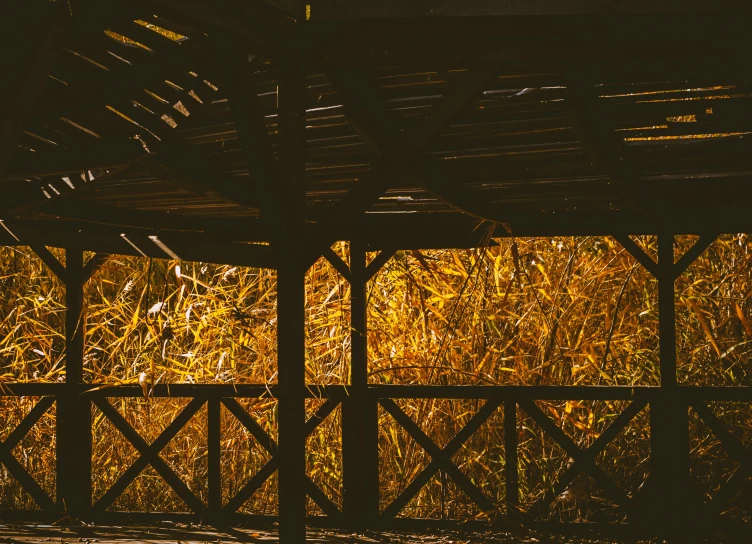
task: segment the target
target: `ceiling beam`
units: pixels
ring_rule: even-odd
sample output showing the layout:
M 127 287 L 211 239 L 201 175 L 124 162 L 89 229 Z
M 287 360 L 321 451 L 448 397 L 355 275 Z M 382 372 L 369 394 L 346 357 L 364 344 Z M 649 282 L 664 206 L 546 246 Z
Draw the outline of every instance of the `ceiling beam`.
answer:
M 14 55 L 5 55 L 4 60 L 8 61 L 8 66 L 4 66 L 5 83 L 0 90 L 0 178 L 5 176 L 25 125 L 37 116 L 37 110 L 45 107 L 36 108 L 53 65 L 61 50 L 67 43 L 70 37 L 105 29 L 110 22 L 131 19 L 134 9 L 121 0 L 112 0 L 106 3 L 95 0 L 70 0 L 66 2 L 46 2 L 30 0 L 14 1 L 13 17 L 6 17 L 0 45 L 4 51 L 13 51 Z
M 291 223 L 289 200 L 292 192 L 285 184 L 286 179 L 281 176 L 269 142 L 269 135 L 260 109 L 255 74 L 256 65 L 248 60 L 235 41 L 226 36 L 216 36 L 213 40 L 225 90 L 227 94 L 233 120 L 239 138 L 243 156 L 250 178 L 247 182 L 260 203 L 261 215 L 269 233 L 273 236 L 281 235 L 284 230 L 284 224 Z M 278 245 L 282 240 L 273 240 Z
M 59 218 L 119 227 L 192 232 L 197 234 L 215 231 L 222 233 L 223 237 L 229 236 L 234 231 L 240 231 L 241 235 L 231 239 L 245 240 L 251 234 L 259 232 L 259 217 L 243 217 L 209 218 L 198 215 L 192 216 L 169 211 L 148 211 L 101 204 L 93 200 L 77 200 L 68 198 L 51 201 L 38 208 L 38 211 Z
M 35 246 L 70 247 L 104 253 L 213 263 L 265 268 L 276 268 L 276 260 L 269 245 L 235 243 L 209 239 L 205 234 L 147 229 L 122 228 L 65 221 L 14 221 L 3 221 L 0 225 L 0 245 L 13 246 Z
M 2 27 L 3 40 L 8 42 L 0 44 L 4 52 L 4 80 L 0 94 L 0 176 L 5 173 L 17 148 L 25 124 L 31 111 L 41 96 L 52 66 L 63 45 L 63 38 L 71 18 L 68 6 L 62 2 L 52 3 L 47 2 L 39 5 L 33 2 L 15 2 L 20 5 L 15 17 L 4 17 L 5 23 Z
M 604 2 L 600 0 L 569 0 L 565 2 L 558 0 L 506 0 L 502 2 L 495 0 L 464 0 L 460 2 L 448 2 L 444 0 L 425 0 L 414 2 L 405 2 L 401 0 L 382 0 L 378 2 L 367 0 L 331 0 L 314 6 L 313 18 L 318 19 L 337 19 L 442 16 L 559 15 L 630 13 L 673 13 L 696 12 L 717 12 L 721 6 L 721 1 L 697 0 L 632 0 L 628 2 Z
M 425 122 L 401 137 L 395 133 L 392 139 L 388 141 L 389 128 L 376 129 L 381 126 L 373 116 L 360 118 L 357 114 L 372 109 L 378 112 L 382 105 L 376 102 L 375 93 L 364 93 L 364 79 L 354 80 L 341 73 L 334 76 L 333 82 L 345 107 L 346 116 L 354 118 L 364 134 L 376 134 L 371 139 L 374 146 L 381 148 L 381 158 L 374 163 L 369 172 L 360 178 L 358 184 L 344 195 L 325 218 L 320 219 L 306 237 L 305 263 L 312 263 L 336 240 L 341 230 L 354 222 L 374 204 L 388 187 L 395 175 L 417 159 L 420 153 L 438 132 L 455 117 L 495 74 L 495 70 L 462 72 Z
M 571 64 L 573 58 L 583 67 L 594 64 L 609 65 L 615 70 L 624 63 L 631 67 L 653 63 L 657 59 L 686 62 L 688 58 L 699 59 L 715 58 L 728 67 L 746 58 L 751 46 L 745 38 L 745 19 L 733 11 L 709 13 L 544 15 L 509 15 L 466 17 L 462 16 L 365 19 L 352 19 L 345 21 L 321 21 L 314 18 L 301 27 L 300 42 L 309 45 L 309 58 L 325 59 L 328 65 L 347 65 L 366 66 L 396 63 L 404 65 L 422 61 L 448 63 L 464 68 L 477 62 L 482 64 L 510 62 L 564 67 Z
M 184 74 L 190 71 L 204 71 L 210 69 L 208 64 L 198 63 L 184 50 L 193 46 L 190 42 L 183 46 L 165 46 L 151 54 L 143 54 L 143 60 L 128 65 L 119 61 L 113 62 L 103 85 L 77 92 L 73 99 L 44 105 L 34 112 L 29 121 L 41 121 L 66 117 L 76 122 L 78 115 L 89 113 L 96 108 L 104 108 L 116 99 L 137 99 L 141 101 L 148 101 L 144 89 L 148 88 L 153 90 L 155 86 L 163 84 L 165 79 L 174 79 L 176 75 Z M 104 35 L 95 39 L 85 34 L 79 37 L 82 46 L 103 48 L 101 52 L 104 53 L 108 38 Z M 114 41 L 109 49 L 116 49 Z
M 339 233 L 338 240 L 345 241 L 358 237 L 371 252 L 386 249 L 442 249 L 479 247 L 487 243 L 490 227 L 493 237 L 548 237 L 634 235 L 655 234 L 668 228 L 677 234 L 688 234 L 752 232 L 752 207 L 737 207 L 712 210 L 678 210 L 660 217 L 639 211 L 613 210 L 589 213 L 583 212 L 548 213 L 525 217 L 515 223 L 511 232 L 503 225 L 490 223 L 462 213 L 436 212 L 415 214 L 403 213 L 366 213 Z M 123 227 L 64 220 L 0 220 L 0 245 L 43 245 L 57 247 L 73 246 L 102 253 L 141 255 L 121 234 L 125 234 L 144 254 L 158 258 L 169 258 L 148 236 L 155 235 L 184 260 L 210 262 L 248 266 L 276 267 L 276 258 L 269 245 L 249 245 L 248 242 L 267 242 L 269 238 L 262 225 L 249 222 L 237 225 L 220 221 L 209 223 L 203 232 Z
M 261 0 L 229 0 L 222 2 L 207 0 L 140 0 L 153 9 L 186 17 L 203 30 L 208 30 L 207 26 L 229 32 L 240 38 L 251 46 L 254 54 L 260 54 L 271 57 L 280 56 L 293 57 L 297 51 L 295 18 Z
M 567 83 L 566 99 L 567 113 L 570 123 L 593 167 L 606 173 L 622 192 L 635 192 L 638 179 L 637 171 L 621 155 L 620 145 L 622 141 L 617 135 L 613 126 L 608 125 L 608 118 L 600 108 L 599 99 L 593 82 L 570 74 Z

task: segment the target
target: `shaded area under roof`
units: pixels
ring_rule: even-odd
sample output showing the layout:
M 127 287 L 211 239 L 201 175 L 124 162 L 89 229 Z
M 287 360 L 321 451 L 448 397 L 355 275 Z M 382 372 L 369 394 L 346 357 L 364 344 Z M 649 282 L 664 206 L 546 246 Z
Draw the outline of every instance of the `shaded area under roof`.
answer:
M 13 81 L 2 100 L 8 127 L 0 141 L 1 242 L 75 245 L 107 252 L 163 256 L 150 237 L 171 241 L 182 258 L 274 264 L 270 247 L 276 231 L 268 192 L 285 195 L 286 163 L 280 148 L 285 144 L 286 89 L 292 73 L 305 83 L 295 108 L 305 112 L 304 142 L 299 142 L 298 155 L 304 158 L 302 213 L 306 240 L 318 248 L 325 240 L 365 238 L 371 247 L 460 247 L 480 244 L 491 228 L 495 235 L 546 235 L 749 230 L 751 105 L 743 10 L 732 3 L 637 3 L 630 13 L 604 13 L 591 2 L 574 3 L 564 16 L 546 2 L 522 16 L 522 3 L 491 15 L 483 1 L 444 10 L 439 17 L 419 17 L 394 4 L 392 12 L 370 13 L 364 3 L 312 5 L 309 22 L 262 2 L 232 2 L 221 8 L 208 1 L 113 2 L 104 9 L 87 0 L 63 9 L 54 3 L 21 17 L 35 22 L 5 36 L 14 47 L 3 49 Z

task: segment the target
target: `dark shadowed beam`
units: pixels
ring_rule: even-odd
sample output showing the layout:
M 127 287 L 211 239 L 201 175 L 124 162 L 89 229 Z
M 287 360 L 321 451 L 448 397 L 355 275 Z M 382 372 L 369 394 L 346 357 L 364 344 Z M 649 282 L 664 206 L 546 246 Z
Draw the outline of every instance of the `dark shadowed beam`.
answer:
M 95 251 L 126 254 L 138 254 L 120 239 L 121 233 L 143 238 L 151 232 L 177 240 L 184 244 L 205 244 L 219 249 L 208 252 L 207 257 L 219 257 L 224 243 L 229 248 L 237 247 L 239 242 L 267 242 L 268 238 L 262 225 L 249 219 L 202 219 L 195 229 L 182 231 L 157 223 L 154 229 L 59 220 L 9 221 L 0 224 L 0 243 L 7 245 L 24 245 L 9 234 L 2 225 L 30 237 L 31 241 L 52 246 L 63 246 L 68 236 L 78 244 Z M 678 217 L 674 222 L 669 219 L 661 221 L 637 213 L 613 212 L 598 214 L 573 213 L 569 214 L 547 214 L 536 221 L 515 224 L 512 234 L 501 225 L 495 225 L 492 234 L 493 238 L 520 237 L 584 236 L 618 236 L 654 234 L 666 223 L 676 225 L 677 231 L 686 234 L 697 234 L 697 225 L 707 225 L 716 232 L 731 233 L 752 231 L 752 210 L 740 209 L 733 212 L 729 210 L 698 215 L 693 218 Z M 360 232 L 367 251 L 405 249 L 460 248 L 480 247 L 489 244 L 489 223 L 461 213 L 440 212 L 421 214 L 367 214 L 357 222 L 354 228 L 343 230 L 343 236 L 353 236 Z M 189 250 L 190 260 L 201 260 L 195 258 L 197 251 Z M 156 250 L 147 248 L 156 257 L 163 255 Z M 164 218 L 163 224 L 169 223 L 169 218 Z
M 388 117 L 384 115 L 383 97 L 377 81 L 370 71 L 359 68 L 342 68 L 332 67 L 327 72 L 327 76 L 337 91 L 343 104 L 347 120 L 365 144 L 370 154 L 374 160 L 382 157 L 385 151 L 392 151 L 401 145 L 403 138 L 398 126 Z
M 156 211 L 124 208 L 112 205 L 99 204 L 95 201 L 68 199 L 56 199 L 39 207 L 38 211 L 60 218 L 100 224 L 115 227 L 124 227 L 173 231 L 202 234 L 220 241 L 244 241 L 249 240 L 266 241 L 258 217 L 211 217 L 185 215 L 168 210 Z
M 53 3 L 15 0 L 3 8 L 6 13 L 2 27 L 3 42 L 2 47 L 4 80 L 0 94 L 0 164 L 0 174 L 5 172 L 18 145 L 25 124 L 30 112 L 38 101 L 48 80 L 48 74 L 63 45 L 65 32 L 71 21 L 71 14 L 66 3 L 61 2 Z M 7 16 L 14 6 L 16 16 Z
M 364 114 L 370 107 L 380 112 L 381 104 L 375 101 L 377 92 L 364 92 L 365 83 L 362 78 L 354 80 L 343 73 L 336 74 L 333 80 L 345 108 L 346 116 L 353 119 L 363 134 L 371 134 L 370 141 L 383 152 L 381 158 L 373 164 L 371 170 L 360 178 L 358 185 L 347 192 L 326 217 L 319 221 L 306 238 L 305 262 L 309 264 L 315 262 L 322 252 L 342 235 L 342 231 L 364 214 L 378 199 L 388 187 L 394 176 L 416 159 L 421 151 L 432 139 L 482 88 L 487 81 L 493 77 L 495 70 L 472 71 L 459 75 L 445 95 L 441 103 L 436 106 L 431 116 L 422 124 L 402 137 L 397 137 L 386 143 L 387 136 L 393 133 L 370 114 L 366 117 L 357 114 Z
M 422 141 L 428 133 L 427 127 L 436 132 L 444 125 L 436 122 L 420 128 L 422 138 L 415 138 L 414 134 L 404 138 L 398 127 L 389 122 L 383 114 L 383 106 L 375 83 L 366 70 L 333 68 L 327 73 L 341 97 L 345 108 L 345 114 L 348 120 L 375 155 L 382 157 L 382 162 L 387 162 L 396 157 L 396 162 L 404 165 L 407 161 L 402 155 L 402 149 L 419 150 L 422 145 L 414 145 L 416 141 Z M 448 179 L 436 161 L 424 158 L 420 161 L 423 168 L 423 185 L 451 206 L 479 219 L 500 223 L 517 223 L 520 218 L 529 222 L 535 222 L 539 213 L 522 208 L 489 203 L 485 198 L 472 195 L 455 180 Z M 486 71 L 474 76 L 472 72 L 466 81 L 471 82 L 467 89 L 458 93 L 466 102 L 478 89 L 478 84 L 489 80 L 492 73 Z M 385 188 L 384 181 L 380 185 L 370 178 L 365 178 L 358 189 L 351 191 L 365 193 Z M 452 116 L 441 117 L 442 124 Z M 347 210 L 357 213 L 350 205 Z M 458 88 L 463 85 L 461 79 Z
M 6 81 L 0 90 L 0 106 L 5 106 L 0 111 L 0 177 L 7 169 L 25 125 L 37 114 L 35 110 L 54 63 L 60 51 L 66 44 L 70 35 L 77 35 L 104 29 L 113 21 L 127 20 L 133 16 L 133 10 L 123 1 L 115 0 L 105 3 L 94 0 L 71 0 L 64 2 L 49 2 L 41 0 L 13 0 L 6 8 L 13 16 L 4 17 L 1 47 L 5 56 L 3 67 Z
M 249 184 L 261 205 L 262 218 L 276 247 L 287 243 L 283 238 L 287 226 L 296 220 L 292 215 L 301 204 L 294 202 L 294 194 L 303 194 L 302 188 L 296 187 L 290 182 L 295 177 L 281 176 L 270 147 L 269 136 L 259 105 L 255 74 L 256 64 L 250 62 L 241 45 L 225 36 L 220 35 L 213 39 L 226 93 L 228 97 L 233 119 L 240 141 L 243 155 L 250 177 Z
M 732 12 L 719 13 L 539 15 L 504 15 L 477 17 L 456 16 L 365 19 L 342 21 L 320 21 L 313 17 L 303 30 L 304 43 L 313 44 L 310 55 L 316 59 L 326 59 L 329 65 L 371 66 L 390 62 L 406 64 L 422 61 L 464 62 L 462 68 L 479 63 L 520 62 L 562 67 L 570 66 L 574 58 L 582 66 L 626 63 L 631 69 L 646 61 L 649 65 L 657 60 L 675 60 L 685 62 L 687 58 L 716 58 L 729 68 L 744 58 L 750 47 L 745 43 L 744 18 Z
M 260 207 L 259 198 L 253 188 L 226 175 L 217 164 L 191 149 L 190 145 L 177 140 L 168 139 L 163 145 L 153 145 L 156 154 L 148 154 L 132 148 L 132 142 L 122 142 L 121 160 L 128 161 L 110 166 L 103 162 L 100 169 L 89 167 L 99 174 L 92 180 L 84 182 L 80 177 L 82 170 L 81 165 L 91 165 L 83 158 L 95 153 L 96 147 L 82 156 L 81 162 L 71 162 L 68 168 L 61 164 L 56 171 L 59 175 L 48 174 L 49 170 L 44 170 L 45 179 L 39 180 L 30 177 L 28 181 L 15 180 L 8 183 L 8 197 L 0 203 L 0 214 L 7 218 L 35 211 L 41 211 L 55 215 L 92 221 L 156 228 L 163 224 L 165 228 L 189 228 L 185 221 L 177 219 L 171 224 L 169 214 L 165 214 L 162 220 L 145 212 L 114 209 L 109 216 L 106 207 L 96 209 L 95 204 L 86 204 L 69 198 L 81 193 L 86 193 L 95 185 L 104 181 L 117 179 L 135 168 L 151 171 L 154 175 L 197 195 L 208 196 L 255 211 Z M 68 177 L 68 183 L 62 177 Z M 79 168 L 72 168 L 75 163 Z M 112 150 L 113 156 L 118 152 Z M 106 168 L 106 173 L 100 172 Z
M 254 48 L 255 53 L 272 57 L 280 55 L 295 58 L 297 49 L 296 42 L 297 30 L 295 24 L 295 17 L 272 6 L 261 0 L 242 1 L 238 0 L 229 0 L 225 2 L 217 2 L 210 0 L 140 0 L 151 8 L 169 14 L 171 13 L 189 19 L 198 29 L 209 30 L 221 29 L 225 32 L 229 32 L 245 41 Z
M 245 243 L 232 243 L 209 239 L 201 233 L 184 233 L 169 231 L 111 227 L 71 222 L 51 221 L 3 221 L 0 225 L 0 245 L 70 247 L 116 255 L 142 256 L 167 259 L 177 258 L 188 261 L 266 268 L 276 268 L 277 260 L 268 245 Z
M 193 221 L 183 217 L 184 224 L 172 224 L 168 214 L 148 228 L 144 225 L 111 225 L 105 223 L 64 220 L 6 220 L 0 223 L 0 245 L 28 245 L 32 243 L 60 247 L 70 243 L 97 252 L 131 255 L 140 255 L 119 236 L 122 232 L 135 240 L 147 240 L 150 233 L 179 244 L 185 260 L 216 262 L 249 266 L 257 250 L 262 259 L 256 266 L 277 265 L 267 246 L 248 246 L 240 242 L 255 242 L 268 243 L 269 239 L 262 224 L 254 218 L 204 218 Z M 681 214 L 659 218 L 640 213 L 614 210 L 600 213 L 567 213 L 541 214 L 536 218 L 515 223 L 512 234 L 501 224 L 493 225 L 492 237 L 619 236 L 655 234 L 670 224 L 680 234 L 698 234 L 698 226 L 716 233 L 752 232 L 752 208 L 739 208 Z M 394 213 L 366 213 L 351 226 L 342 230 L 340 241 L 359 235 L 368 251 L 407 249 L 429 249 L 481 247 L 489 244 L 489 227 L 494 224 L 462 213 L 433 212 L 416 214 Z M 160 258 L 165 254 L 150 242 L 144 249 L 145 254 Z M 25 241 L 16 240 L 7 228 Z
M 111 63 L 106 80 L 100 85 L 91 88 L 81 89 L 73 96 L 62 95 L 64 99 L 40 105 L 31 115 L 30 120 L 41 122 L 45 120 L 67 117 L 75 121 L 79 114 L 85 114 L 97 107 L 103 108 L 120 98 L 145 99 L 144 89 L 153 87 L 163 83 L 165 79 L 174 79 L 190 71 L 197 71 L 203 77 L 212 69 L 211 65 L 203 55 L 199 38 L 194 38 L 183 44 L 178 44 L 147 29 L 134 24 L 135 19 L 148 19 L 153 10 L 139 9 L 129 5 L 116 19 L 102 20 L 99 25 L 85 28 L 76 35 L 70 37 L 70 47 L 80 50 L 85 54 L 87 49 L 96 50 L 104 54 L 107 49 L 117 53 L 119 44 L 102 33 L 110 27 L 109 23 L 113 23 L 113 30 L 133 36 L 137 32 L 153 34 L 160 46 L 149 53 L 138 51 L 140 55 L 129 66 L 119 61 Z M 138 35 L 135 39 L 140 42 L 147 40 Z M 146 46 L 154 45 L 152 39 Z M 131 25 L 123 30 L 123 24 Z
M 258 210 L 260 206 L 260 201 L 255 188 L 239 180 L 233 179 L 224 173 L 219 165 L 178 138 L 170 138 L 159 144 L 155 145 L 156 161 L 178 178 L 176 182 L 186 189 L 198 194 L 215 196 L 235 204 L 254 210 Z
M 92 143 L 79 149 L 59 150 L 48 150 L 43 154 L 38 155 L 29 153 L 24 156 L 16 155 L 5 174 L 0 176 L 1 182 L 20 181 L 29 178 L 53 176 L 77 175 L 81 173 L 84 165 L 91 170 L 115 170 L 125 167 L 133 161 L 142 160 L 150 156 L 143 148 L 139 142 L 131 141 L 113 141 Z
M 542 215 L 539 211 L 531 209 L 525 205 L 509 205 L 491 202 L 481 194 L 473 194 L 472 188 L 463 188 L 460 180 L 449 177 L 438 161 L 424 156 L 422 162 L 423 170 L 422 183 L 426 188 L 452 207 L 477 219 L 505 225 L 513 234 L 520 223 L 533 223 Z
M 655 234 L 667 225 L 673 225 L 677 232 L 684 234 L 698 234 L 698 228 L 723 233 L 749 232 L 752 227 L 752 211 L 748 208 L 737 208 L 679 213 L 662 217 L 650 216 L 644 213 L 615 210 L 597 213 L 587 213 L 579 212 L 540 214 L 528 217 L 524 216 L 514 224 L 512 234 L 501 225 L 496 225 L 493 231 L 494 238 L 521 237 L 583 236 L 619 236 Z M 455 248 L 480 247 L 487 240 L 489 223 L 468 215 L 457 213 L 438 212 L 421 214 L 366 214 L 356 225 L 370 251 L 392 248 L 408 249 Z
M 280 203 L 282 219 L 279 223 L 281 231 L 272 238 L 272 249 L 278 261 L 277 285 L 278 333 L 279 453 L 279 494 L 280 542 L 287 543 L 305 542 L 306 529 L 306 491 L 314 500 L 322 498 L 311 492 L 306 473 L 305 399 L 306 392 L 305 276 L 309 263 L 302 262 L 300 246 L 303 241 L 305 200 L 305 125 L 305 77 L 299 66 L 288 65 L 281 68 L 278 93 L 279 159 L 280 181 L 287 196 Z
M 409 62 L 413 60 L 465 58 L 499 62 L 503 60 L 570 63 L 572 58 L 614 61 L 641 61 L 659 56 L 683 59 L 689 54 L 704 55 L 738 53 L 740 59 L 745 56 L 735 48 L 744 42 L 743 18 L 737 15 L 748 7 L 724 2 L 724 9 L 703 13 L 684 5 L 672 10 L 649 9 L 650 13 L 630 13 L 631 9 L 599 9 L 589 10 L 565 9 L 547 13 L 526 5 L 527 14 L 496 6 L 493 14 L 484 13 L 480 16 L 455 15 L 451 12 L 432 13 L 441 17 L 425 17 L 424 13 L 403 14 L 398 18 L 374 17 L 343 21 L 325 20 L 327 6 L 312 6 L 311 20 L 297 29 L 293 22 L 305 16 L 299 11 L 295 17 L 260 0 L 245 2 L 236 0 L 220 3 L 209 0 L 159 0 L 152 2 L 140 0 L 151 9 L 181 17 L 197 29 L 220 28 L 246 41 L 259 54 L 317 64 L 365 65 L 387 61 Z M 402 9 L 412 3 L 402 3 Z
M 572 15 L 601 13 L 605 14 L 656 13 L 716 12 L 721 9 L 721 3 L 704 0 L 635 0 L 628 2 L 605 2 L 598 0 L 569 0 L 565 3 L 558 0 L 508 0 L 501 2 L 494 0 L 468 0 L 454 3 L 443 0 L 425 0 L 418 2 L 405 2 L 401 0 L 384 0 L 377 2 L 361 0 L 323 2 L 315 7 L 315 19 L 342 19 L 435 16 L 487 16 L 510 15 Z
M 43 180 L 31 178 L 27 180 L 10 182 L 7 190 L 8 196 L 0 205 L 0 213 L 5 217 L 19 216 L 34 211 L 54 210 L 61 202 L 65 202 L 67 196 L 80 192 L 89 190 L 94 183 L 115 179 L 119 176 L 124 174 L 134 167 L 149 159 L 150 155 L 142 154 L 141 156 L 125 163 L 108 168 L 104 174 L 97 171 L 98 176 L 92 180 L 89 174 L 90 170 L 86 168 L 76 170 L 64 176 L 48 177 Z M 80 178 L 82 173 L 87 177 L 87 182 Z M 89 164 L 84 161 L 79 163 L 84 165 Z
M 160 121 L 158 117 L 135 107 L 127 112 L 135 121 L 155 134 L 158 140 L 152 136 L 147 136 L 150 154 L 144 154 L 144 150 L 134 152 L 134 143 L 123 139 L 117 144 L 121 146 L 107 145 L 108 153 L 115 157 L 121 147 L 124 158 L 136 154 L 136 159 L 131 161 L 130 166 L 138 162 L 144 161 L 144 168 L 154 169 L 155 174 L 164 179 L 168 179 L 183 188 L 196 194 L 211 196 L 256 211 L 259 206 L 258 197 L 254 189 L 247 184 L 241 183 L 224 173 L 220 166 L 196 147 L 183 141 L 179 133 Z M 129 121 L 113 114 L 113 122 L 126 124 L 130 129 L 134 128 Z M 207 104 L 192 106 L 192 114 L 200 114 L 208 105 Z M 39 192 L 37 196 L 32 195 L 31 202 L 44 203 L 43 193 Z M 96 156 L 96 146 L 91 150 L 86 150 L 84 156 Z M 30 200 L 29 195 L 23 194 L 21 198 L 24 202 Z M 62 193 L 69 193 L 70 188 L 61 186 Z M 25 187 L 24 193 L 28 193 L 30 189 Z M 154 161 L 146 160 L 153 157 Z
M 657 200 L 649 196 L 650 184 L 640 184 L 638 168 L 623 158 L 623 139 L 618 136 L 613 125 L 609 125 L 609 118 L 600 105 L 594 78 L 587 78 L 570 72 L 567 83 L 566 99 L 567 113 L 571 126 L 581 143 L 593 167 L 609 176 L 611 184 L 615 184 L 619 192 L 628 195 L 635 201 L 643 205 L 653 206 L 657 205 Z

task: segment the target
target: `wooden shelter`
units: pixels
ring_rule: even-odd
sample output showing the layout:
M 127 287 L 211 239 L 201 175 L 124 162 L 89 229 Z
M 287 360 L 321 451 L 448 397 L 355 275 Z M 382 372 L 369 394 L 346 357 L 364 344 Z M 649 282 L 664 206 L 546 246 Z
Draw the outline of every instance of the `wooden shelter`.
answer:
M 0 167 L 0 245 L 30 245 L 67 286 L 66 384 L 15 384 L 0 393 L 45 397 L 0 447 L 0 459 L 50 516 L 64 510 L 86 520 L 106 519 L 105 509 L 129 483 L 125 478 L 94 505 L 89 492 L 91 430 L 84 424 L 94 403 L 142 454 L 130 477 L 152 464 L 200 519 L 229 522 L 238 506 L 275 470 L 279 472 L 281 540 L 303 541 L 306 494 L 316 501 L 334 526 L 387 527 L 410 498 L 409 492 L 379 513 L 376 408 L 380 403 L 433 457 L 428 469 L 409 487 L 413 494 L 441 468 L 484 510 L 502 508 L 501 527 L 536 522 L 518 507 L 515 419 L 519 405 L 576 461 L 555 488 L 560 492 L 583 470 L 628 513 L 635 525 L 652 530 L 708 525 L 713 515 L 688 489 L 687 405 L 693 405 L 742 463 L 726 494 L 749 474 L 752 461 L 703 404 L 714 399 L 752 400 L 750 390 L 677 386 L 673 281 L 721 233 L 752 232 L 752 130 L 747 11 L 741 2 L 691 0 L 618 1 L 558 0 L 374 2 L 225 0 L 13 0 L 3 9 Z M 478 247 L 496 236 L 613 235 L 660 281 L 661 387 L 547 387 L 371 386 L 367 381 L 365 284 L 396 249 Z M 194 399 L 169 431 L 149 446 L 108 403 L 106 396 L 139 396 L 140 388 L 127 386 L 97 392 L 83 383 L 82 299 L 84 282 L 112 253 L 277 268 L 279 327 L 279 444 L 264 435 L 233 399 L 263 394 L 264 386 L 174 386 L 154 393 Z M 303 276 L 323 254 L 352 284 L 352 373 L 349 387 L 309 388 L 304 377 Z M 592 462 L 595 456 L 647 402 L 651 406 L 652 476 L 638 500 L 629 498 Z M 451 455 L 497 408 L 506 414 L 507 505 L 493 505 L 455 465 Z M 226 404 L 275 457 L 238 496 L 223 505 L 219 485 L 219 405 Z M 209 408 L 210 501 L 203 505 L 159 457 L 159 450 L 205 402 Z M 589 450 L 581 451 L 532 401 L 539 398 L 626 399 L 633 403 Z M 305 475 L 305 438 L 338 404 L 343 403 L 344 506 L 342 512 Z M 480 414 L 442 450 L 391 400 L 403 396 L 488 399 Z M 57 403 L 58 495 L 53 501 L 15 461 L 9 451 L 51 404 Z M 635 234 L 658 234 L 661 251 L 657 264 L 628 238 Z M 675 264 L 672 239 L 675 234 L 698 234 L 699 242 Z M 351 266 L 346 266 L 329 248 L 335 240 L 351 240 Z M 315 395 L 328 399 L 314 419 L 305 421 L 304 399 Z M 64 266 L 45 246 L 67 248 Z M 367 267 L 365 252 L 382 252 Z M 84 263 L 84 250 L 98 255 Z

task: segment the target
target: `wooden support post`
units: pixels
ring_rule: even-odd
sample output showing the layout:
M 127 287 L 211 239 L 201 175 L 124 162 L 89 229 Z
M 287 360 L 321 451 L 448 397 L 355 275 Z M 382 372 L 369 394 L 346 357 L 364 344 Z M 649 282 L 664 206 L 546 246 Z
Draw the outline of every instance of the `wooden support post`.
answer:
M 674 263 L 674 236 L 672 232 L 660 232 L 659 237 L 659 248 L 657 273 L 659 296 L 659 341 L 661 390 L 659 395 L 651 402 L 650 411 L 651 439 L 651 479 L 644 489 L 641 519 L 651 526 L 651 530 L 674 533 L 694 530 L 694 522 L 698 520 L 697 499 L 691 489 L 689 462 L 689 431 L 688 406 L 680 391 L 677 381 L 675 290 L 676 267 Z
M 280 203 L 286 212 L 278 221 L 279 236 L 274 239 L 273 246 L 279 262 L 277 300 L 278 322 L 278 338 L 279 482 L 280 542 L 284 544 L 304 542 L 306 533 L 306 484 L 305 385 L 305 268 L 300 258 L 305 202 L 304 174 L 305 170 L 305 81 L 298 69 L 288 68 L 280 76 L 279 93 L 280 143 L 280 171 L 285 200 Z
M 344 517 L 356 529 L 373 526 L 378 522 L 379 508 L 378 435 L 378 411 L 377 400 L 368 395 L 367 334 L 367 286 L 368 278 L 365 247 L 360 241 L 352 241 L 350 247 L 351 305 L 351 362 L 349 395 L 343 404 L 343 413 Z
M 305 454 L 306 444 L 304 428 L 305 422 L 305 323 L 304 304 L 305 300 L 304 275 L 300 267 L 288 262 L 278 270 L 278 370 L 279 434 L 279 487 L 280 543 L 301 542 L 305 541 Z
M 66 289 L 66 348 L 65 355 L 66 383 L 65 392 L 58 397 L 57 418 L 57 491 L 58 505 L 71 517 L 81 519 L 87 517 L 91 507 L 91 465 L 92 449 L 91 408 L 89 400 L 80 395 L 80 386 L 83 382 L 84 336 L 84 277 L 83 252 L 79 249 L 67 249 L 64 278 Z

